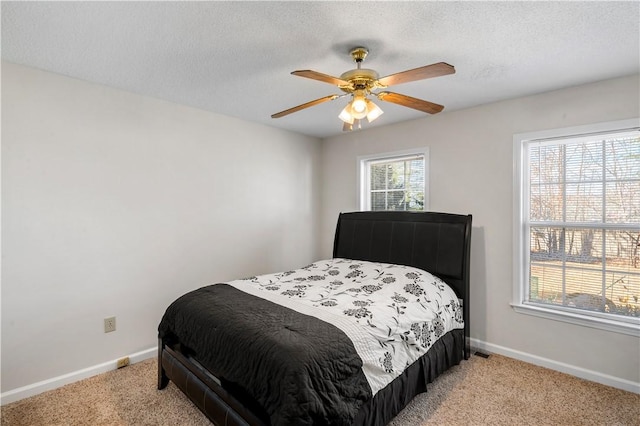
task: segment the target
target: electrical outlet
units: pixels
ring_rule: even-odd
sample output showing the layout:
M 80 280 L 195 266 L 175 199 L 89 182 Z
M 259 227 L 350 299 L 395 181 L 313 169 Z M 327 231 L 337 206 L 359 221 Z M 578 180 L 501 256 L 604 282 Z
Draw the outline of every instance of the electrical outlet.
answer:
M 105 333 L 112 332 L 116 330 L 116 317 L 110 317 L 104 319 L 104 331 Z
M 119 369 L 128 366 L 130 362 L 129 357 L 127 357 L 117 360 L 117 368 Z

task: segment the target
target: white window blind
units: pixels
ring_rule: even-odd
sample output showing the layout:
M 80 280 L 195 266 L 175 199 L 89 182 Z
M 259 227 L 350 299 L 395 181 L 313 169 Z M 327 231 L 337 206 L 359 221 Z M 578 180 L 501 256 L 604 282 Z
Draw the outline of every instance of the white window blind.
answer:
M 418 211 L 425 210 L 428 206 L 427 179 L 427 152 L 426 148 L 419 151 L 383 154 L 359 159 L 361 210 L 385 210 Z
M 629 321 L 637 326 L 640 315 L 640 134 L 637 129 L 522 141 L 522 237 L 520 241 L 522 253 L 522 303 L 575 312 L 598 319 Z

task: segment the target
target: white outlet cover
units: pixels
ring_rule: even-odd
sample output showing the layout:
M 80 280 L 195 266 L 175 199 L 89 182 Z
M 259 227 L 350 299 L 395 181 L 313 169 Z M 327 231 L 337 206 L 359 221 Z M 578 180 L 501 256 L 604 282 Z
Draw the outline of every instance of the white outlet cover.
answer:
M 104 318 L 104 331 L 105 333 L 112 332 L 116 330 L 116 318 L 114 317 Z

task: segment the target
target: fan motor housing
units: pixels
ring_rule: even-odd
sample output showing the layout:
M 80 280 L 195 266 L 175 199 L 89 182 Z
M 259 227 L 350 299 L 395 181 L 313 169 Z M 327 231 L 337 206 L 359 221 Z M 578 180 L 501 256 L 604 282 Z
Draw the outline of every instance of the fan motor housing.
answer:
M 378 74 L 375 70 L 358 68 L 347 71 L 339 77 L 343 80 L 347 81 L 351 84 L 346 87 L 340 87 L 344 92 L 350 93 L 356 90 L 372 90 L 376 87 L 375 83 L 379 78 Z

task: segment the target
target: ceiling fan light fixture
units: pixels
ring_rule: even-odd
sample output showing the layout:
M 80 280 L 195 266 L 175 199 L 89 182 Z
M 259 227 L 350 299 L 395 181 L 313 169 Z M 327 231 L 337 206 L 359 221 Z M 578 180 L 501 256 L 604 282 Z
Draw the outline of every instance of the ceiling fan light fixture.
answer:
M 367 115 L 367 111 L 366 107 L 363 111 L 359 112 L 355 110 L 354 109 L 352 104 L 351 107 L 351 115 L 352 115 L 354 119 L 359 119 L 357 120 L 364 119 Z
M 384 113 L 384 111 L 371 101 L 367 99 L 366 102 L 367 107 L 367 111 L 368 111 L 366 116 L 369 123 L 373 121 L 379 117 Z
M 351 103 L 349 103 L 341 112 L 338 117 L 344 122 L 348 124 L 353 124 L 354 120 L 354 116 L 351 113 Z
M 352 111 L 358 114 L 366 113 L 367 109 L 367 99 L 362 96 L 356 96 L 352 102 Z
M 367 100 L 366 96 L 363 91 L 357 90 L 353 95 L 353 100 L 350 104 L 351 108 L 350 114 L 356 119 L 362 119 L 366 117 L 368 112 L 368 107 Z

